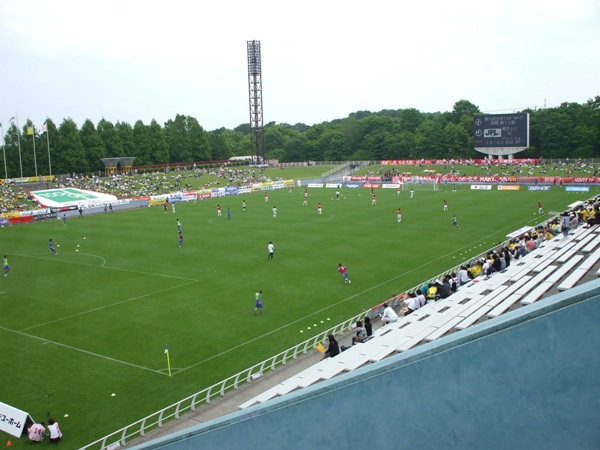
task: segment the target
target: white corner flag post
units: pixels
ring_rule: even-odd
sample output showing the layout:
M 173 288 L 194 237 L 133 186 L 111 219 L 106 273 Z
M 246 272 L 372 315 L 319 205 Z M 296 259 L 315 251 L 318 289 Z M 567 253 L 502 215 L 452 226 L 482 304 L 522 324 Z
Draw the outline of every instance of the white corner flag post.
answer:
M 165 353 L 167 358 L 168 370 L 169 377 L 171 377 L 171 369 L 169 353 L 168 344 L 165 347 Z

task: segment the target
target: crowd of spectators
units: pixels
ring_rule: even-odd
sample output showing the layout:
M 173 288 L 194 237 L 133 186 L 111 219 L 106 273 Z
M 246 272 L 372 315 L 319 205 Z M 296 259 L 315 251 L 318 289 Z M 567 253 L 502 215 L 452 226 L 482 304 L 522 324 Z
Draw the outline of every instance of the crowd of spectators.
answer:
M 148 171 L 138 174 L 117 174 L 106 177 L 95 175 L 89 175 L 69 174 L 45 185 L 46 189 L 64 188 L 69 187 L 114 195 L 121 198 L 132 198 L 144 196 L 158 195 L 182 191 L 206 189 L 227 186 L 244 186 L 252 183 L 274 181 L 267 177 L 259 170 L 246 167 L 231 167 L 223 165 L 209 169 L 193 168 L 182 168 Z M 39 208 L 38 204 L 29 196 L 26 185 L 20 186 L 12 184 L 0 184 L 0 196 L 2 203 L 0 212 L 4 213 L 30 210 Z
M 4 213 L 24 211 L 40 208 L 30 197 L 27 192 L 23 187 L 19 187 L 9 184 L 0 184 L 0 213 Z
M 465 285 L 476 279 L 487 279 L 495 273 L 500 272 L 509 267 L 512 261 L 517 260 L 538 249 L 542 242 L 567 236 L 569 232 L 581 226 L 585 228 L 600 224 L 600 196 L 585 202 L 581 203 L 545 223 L 534 228 L 530 231 L 499 245 L 482 256 L 460 267 L 457 273 L 453 272 L 430 283 L 425 283 L 414 291 L 408 293 L 403 296 L 403 308 L 401 312 L 405 315 L 410 314 L 423 306 L 428 302 L 446 298 L 456 292 L 461 285 Z

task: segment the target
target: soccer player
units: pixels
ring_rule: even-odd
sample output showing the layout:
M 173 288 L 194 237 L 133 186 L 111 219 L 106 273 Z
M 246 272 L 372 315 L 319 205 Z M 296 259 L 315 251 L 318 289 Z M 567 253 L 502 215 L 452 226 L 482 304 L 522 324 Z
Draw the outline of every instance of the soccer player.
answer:
M 340 192 L 339 187 L 336 191 L 336 199 L 339 200 Z
M 167 213 L 168 201 L 165 201 L 164 205 L 163 203 L 164 212 Z M 105 205 L 104 210 L 105 213 L 107 213 L 107 205 Z
M 410 198 L 411 200 L 414 196 L 414 189 L 411 188 L 410 191 Z
M 179 235 L 179 247 L 181 248 L 183 244 L 183 236 L 180 230 Z
M 268 192 L 265 192 L 265 203 L 268 203 L 269 199 L 269 197 Z
M 351 280 L 349 280 L 347 275 L 347 271 L 346 267 L 339 263 L 338 268 L 338 270 L 342 276 L 345 284 L 351 284 Z
M 4 255 L 3 261 L 2 265 L 3 265 L 4 272 L 4 276 L 7 277 L 10 269 L 7 257 L 7 255 Z
M 172 204 L 172 211 L 174 215 L 176 213 L 176 209 L 174 201 Z M 111 213 L 112 211 L 112 204 L 109 205 L 110 211 Z
M 397 189 L 397 195 L 400 196 L 400 194 L 401 190 L 399 186 Z
M 318 205 L 318 215 L 321 215 L 322 213 L 322 205 L 320 202 Z
M 221 215 L 221 208 L 219 203 L 217 206 L 217 214 L 219 218 Z
M 307 197 L 305 194 L 303 202 L 303 206 L 306 206 L 307 204 Z
M 376 205 L 376 196 L 374 193 L 372 196 L 372 205 Z
M 256 315 L 258 310 L 262 316 L 263 311 L 262 292 L 262 290 L 259 290 L 255 295 L 255 308 L 254 315 Z
M 66 226 L 67 222 L 66 224 L 67 221 L 66 214 L 63 214 L 63 215 L 62 219 L 65 226 Z
M 231 218 L 231 211 L 229 207 L 228 206 L 227 213 L 227 219 L 230 220 Z
M 543 207 L 541 203 L 542 202 L 538 202 L 538 212 L 539 214 L 543 214 Z
M 49 241 L 49 249 L 51 254 L 55 254 L 56 255 L 57 253 L 54 247 L 54 244 L 51 238 Z
M 177 224 L 178 232 L 181 233 L 182 231 L 182 225 L 180 219 L 177 218 Z
M 443 211 L 446 212 L 448 211 L 448 204 L 446 200 L 444 200 L 443 203 Z
M 268 260 L 273 260 L 274 254 L 274 246 L 272 243 L 272 241 L 270 241 L 268 245 Z
M 276 218 L 277 214 L 277 209 L 275 205 L 272 210 L 273 218 Z
M 398 208 L 397 213 L 397 222 L 400 223 L 401 223 L 402 217 L 402 213 L 400 208 Z
M 246 203 L 244 199 L 242 203 L 243 211 L 244 212 L 246 212 Z
M 460 228 L 460 225 L 457 223 L 455 215 L 453 215 L 451 220 L 454 227 L 456 228 Z

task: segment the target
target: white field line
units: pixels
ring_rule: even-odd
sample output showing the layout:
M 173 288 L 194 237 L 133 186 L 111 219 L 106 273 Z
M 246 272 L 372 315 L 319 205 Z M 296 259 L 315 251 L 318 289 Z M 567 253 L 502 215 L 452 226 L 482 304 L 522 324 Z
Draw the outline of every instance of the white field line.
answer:
M 176 373 L 182 372 L 203 364 L 266 337 L 305 320 L 314 315 L 319 314 L 338 305 L 342 304 L 360 295 L 362 295 L 396 280 L 428 265 L 432 262 L 448 257 L 448 255 L 442 255 L 437 258 L 403 273 L 353 295 L 312 313 L 262 335 L 207 358 L 184 368 L 178 370 Z M 84 350 L 73 347 L 63 344 L 53 342 L 58 345 L 92 355 L 124 364 L 164 375 L 162 372 L 125 362 Z M 153 293 L 146 294 L 142 296 L 123 301 L 122 303 L 180 287 L 199 280 L 192 280 L 191 282 Z M 27 336 L 47 342 L 52 342 L 42 338 L 26 334 L 21 331 L 10 330 L 0 327 L 2 329 Z M 134 273 L 138 273 L 150 275 L 157 275 L 123 269 L 117 269 L 107 268 L 113 270 L 121 270 Z M 88 311 L 89 312 L 113 306 L 108 305 Z M 69 318 L 68 317 L 46 323 L 49 324 Z M 30 256 L 35 258 L 55 260 L 53 258 L 45 258 Z M 83 312 L 70 317 L 86 314 L 88 312 Z M 491 234 L 479 240 L 487 239 L 493 235 Z M 166 276 L 172 278 L 177 278 L 190 280 L 185 278 Z M 82 264 L 97 267 L 89 264 Z M 453 253 L 461 249 L 456 249 Z M 25 330 L 31 329 L 27 327 Z M 474 242 L 469 245 L 474 245 Z M 23 256 L 28 257 L 25 255 L 18 255 Z
M 32 255 L 27 255 L 17 254 L 16 256 L 27 258 L 39 259 L 58 262 L 68 264 L 75 264 L 84 266 L 100 268 L 101 269 L 119 271 L 130 273 L 134 273 L 144 275 L 148 275 L 156 277 L 160 277 L 177 279 L 195 282 L 199 280 L 193 279 L 159 273 L 152 273 L 127 269 L 112 267 L 103 265 L 101 266 L 75 261 L 68 261 L 62 260 L 56 256 L 48 256 L 44 257 Z M 91 256 L 99 258 L 103 260 L 105 259 L 97 255 L 85 254 Z
M 89 355 L 114 362 L 154 373 L 161 375 L 167 375 L 158 370 L 157 370 L 134 364 L 96 353 L 51 340 L 19 331 L 0 327 L 4 331 L 17 334 L 23 336 L 33 339 L 41 341 L 45 343 L 51 343 L 58 346 Z
M 34 325 L 30 327 L 24 328 L 15 332 L 21 332 L 56 323 L 66 320 L 85 315 L 98 311 L 116 306 L 159 294 L 185 286 L 198 282 L 196 281 L 191 281 L 186 283 L 185 283 L 157 291 L 155 291 L 120 301 L 98 307 L 67 316 L 65 316 L 55 320 L 39 324 Z

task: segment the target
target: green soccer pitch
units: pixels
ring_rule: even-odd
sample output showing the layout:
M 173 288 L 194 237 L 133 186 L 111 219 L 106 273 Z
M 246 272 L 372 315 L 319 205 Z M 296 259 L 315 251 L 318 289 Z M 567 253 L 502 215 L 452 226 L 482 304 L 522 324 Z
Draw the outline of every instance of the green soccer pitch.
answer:
M 32 414 L 35 420 L 45 420 L 48 410 L 59 422 L 69 448 L 80 447 L 284 350 L 312 335 L 307 327 L 334 325 L 482 252 L 524 225 L 535 225 L 548 218 L 537 214 L 537 202 L 542 201 L 545 211 L 564 211 L 571 203 L 597 195 L 597 187 L 589 193 L 568 193 L 556 186 L 547 192 L 513 191 L 475 191 L 459 184 L 457 193 L 442 184 L 440 191 L 416 190 L 412 200 L 407 189 L 397 196 L 394 189 L 376 189 L 377 205 L 372 205 L 369 189 L 344 189 L 338 201 L 334 189 L 309 189 L 308 206 L 303 206 L 303 189 L 271 191 L 268 204 L 261 193 L 178 204 L 175 215 L 159 206 L 68 219 L 66 227 L 60 220 L 0 229 L 0 253 L 8 255 L 11 271 L 0 283 L 0 351 L 2 355 L 2 401 Z M 264 315 L 253 315 L 255 291 L 263 290 Z M 337 268 L 339 262 L 347 267 L 351 285 L 344 284 Z M 179 248 L 176 218 L 182 221 L 184 244 Z M 58 255 L 51 255 L 47 245 L 50 238 L 58 245 Z M 274 260 L 267 261 L 269 240 L 276 246 Z M 168 377 L 165 347 L 168 343 L 172 375 Z M 454 229 L 450 219 L 454 213 L 462 228 Z M 24 438 L 12 441 L 15 447 L 29 445 Z M 397 223 L 396 210 L 402 208 L 402 223 Z M 317 215 L 317 203 L 324 205 L 322 215 Z M 443 201 L 448 200 L 449 212 L 443 212 Z M 221 205 L 223 215 L 217 218 L 217 204 Z M 271 215 L 274 205 L 278 211 L 276 219 Z M 247 210 L 242 212 L 242 200 L 246 200 Z M 231 208 L 231 221 L 227 217 L 227 208 Z

